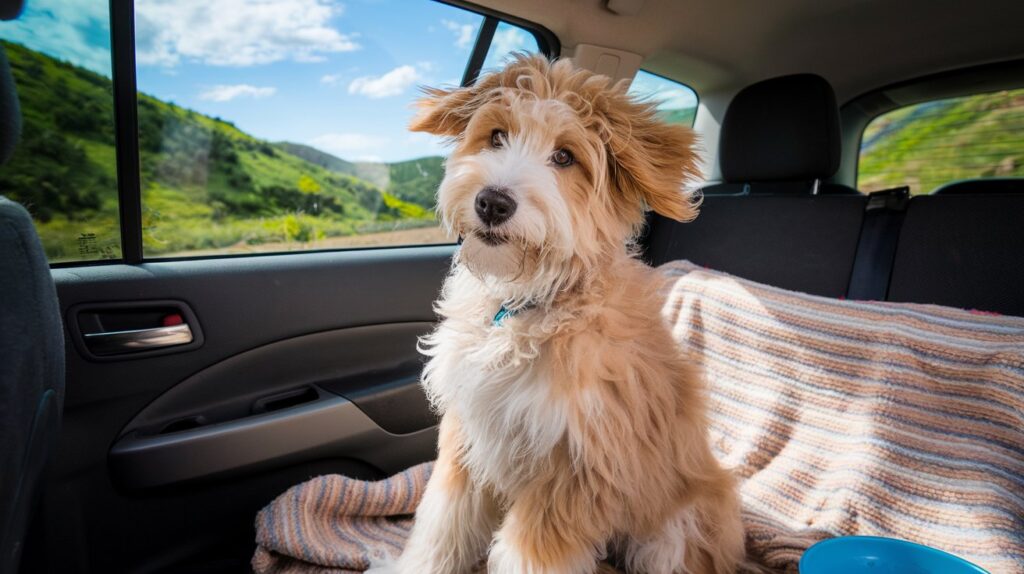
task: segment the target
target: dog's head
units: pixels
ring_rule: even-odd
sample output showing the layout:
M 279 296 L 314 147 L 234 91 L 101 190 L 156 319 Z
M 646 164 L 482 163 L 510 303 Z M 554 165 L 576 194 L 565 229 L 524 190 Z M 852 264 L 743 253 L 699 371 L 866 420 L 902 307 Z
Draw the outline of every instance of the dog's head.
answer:
M 410 129 L 448 137 L 456 144 L 438 193 L 438 209 L 443 225 L 465 238 L 459 259 L 476 275 L 504 288 L 508 298 L 523 301 L 548 297 L 571 286 L 613 256 L 623 254 L 642 225 L 645 205 L 663 215 L 682 222 L 696 216 L 696 204 L 683 186 L 699 174 L 692 130 L 660 121 L 652 103 L 636 101 L 627 95 L 625 83 L 613 84 L 609 78 L 574 68 L 568 60 L 551 63 L 543 57 L 520 55 L 501 71 L 481 77 L 473 86 L 451 90 L 427 89 Z

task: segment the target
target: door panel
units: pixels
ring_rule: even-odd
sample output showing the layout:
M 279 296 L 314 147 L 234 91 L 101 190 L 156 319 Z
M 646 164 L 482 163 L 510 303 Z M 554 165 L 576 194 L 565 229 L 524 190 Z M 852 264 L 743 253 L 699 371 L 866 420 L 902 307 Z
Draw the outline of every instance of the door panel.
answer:
M 45 529 L 29 549 L 31 571 L 68 572 L 217 572 L 243 569 L 252 550 L 254 513 L 289 486 L 318 474 L 337 472 L 372 479 L 433 457 L 437 430 L 416 380 L 421 364 L 415 349 L 416 338 L 430 329 L 435 319 L 432 307 L 455 246 L 422 247 L 164 262 L 57 269 L 53 271 L 67 327 L 79 318 L 77 310 L 181 302 L 204 335 L 200 346 L 173 353 L 92 357 L 79 346 L 67 345 L 68 385 L 62 436 L 44 506 Z

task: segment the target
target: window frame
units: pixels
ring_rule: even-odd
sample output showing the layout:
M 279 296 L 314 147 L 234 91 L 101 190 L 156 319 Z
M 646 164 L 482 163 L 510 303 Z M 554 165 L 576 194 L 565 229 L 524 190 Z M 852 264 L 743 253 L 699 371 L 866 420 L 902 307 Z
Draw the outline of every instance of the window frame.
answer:
M 144 257 L 142 217 L 142 176 L 138 129 L 138 98 L 136 68 L 135 22 L 135 0 L 108 0 L 109 4 L 114 121 L 114 131 L 121 258 L 50 263 L 50 269 L 117 264 L 136 265 L 152 261 L 181 261 L 291 254 L 296 251 L 256 253 L 241 255 L 212 255 L 169 257 Z M 536 40 L 541 53 L 550 58 L 560 53 L 560 41 L 551 31 L 535 23 L 497 11 L 476 6 L 462 0 L 430 0 L 479 15 L 483 17 L 462 78 L 462 86 L 471 85 L 478 77 L 498 24 L 503 21 L 529 32 Z M 438 244 L 414 244 L 410 245 L 389 245 L 301 250 L 306 253 L 425 247 Z

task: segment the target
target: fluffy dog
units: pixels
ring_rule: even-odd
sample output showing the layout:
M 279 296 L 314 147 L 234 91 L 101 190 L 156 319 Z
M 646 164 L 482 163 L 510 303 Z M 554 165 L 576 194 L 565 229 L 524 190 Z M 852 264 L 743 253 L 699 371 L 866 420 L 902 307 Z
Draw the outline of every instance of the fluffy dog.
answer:
M 652 104 L 629 98 L 625 85 L 574 67 L 568 60 L 551 63 L 540 57 L 519 56 L 501 71 L 481 78 L 474 86 L 452 90 L 428 89 L 410 129 L 448 137 L 455 146 L 437 197 L 442 223 L 465 238 L 436 307 L 443 321 L 420 345 L 429 358 L 422 382 L 433 405 L 442 415 L 438 458 L 406 548 L 395 565 L 402 574 L 458 574 L 486 566 L 489 574 L 592 573 L 611 550 L 628 572 L 640 574 L 732 573 L 743 553 L 743 534 L 733 476 L 718 465 L 708 446 L 701 375 L 680 353 L 660 315 L 662 278 L 634 257 L 632 244 L 643 223 L 645 206 L 679 221 L 693 219 L 697 205 L 682 189 L 698 170 L 692 130 L 659 122 Z

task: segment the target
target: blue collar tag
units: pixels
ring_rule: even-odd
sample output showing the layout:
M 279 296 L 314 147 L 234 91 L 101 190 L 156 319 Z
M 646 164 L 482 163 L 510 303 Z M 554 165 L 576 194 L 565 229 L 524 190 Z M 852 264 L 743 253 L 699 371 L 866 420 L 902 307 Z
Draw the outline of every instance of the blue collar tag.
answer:
M 521 312 L 533 309 L 537 305 L 534 303 L 529 303 L 513 310 L 508 308 L 503 304 L 495 315 L 492 320 L 492 326 L 501 326 L 506 319 L 516 316 Z
M 495 315 L 492 321 L 492 326 L 501 326 L 505 319 L 516 314 L 516 311 L 509 310 L 503 304 Z

